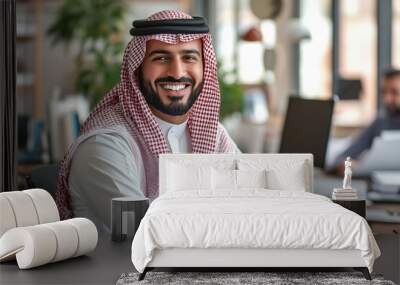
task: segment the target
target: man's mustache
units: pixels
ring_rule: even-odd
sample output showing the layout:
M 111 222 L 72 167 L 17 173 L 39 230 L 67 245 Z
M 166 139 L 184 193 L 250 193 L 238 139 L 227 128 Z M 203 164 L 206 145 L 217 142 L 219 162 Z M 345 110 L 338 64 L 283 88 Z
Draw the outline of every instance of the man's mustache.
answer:
M 155 80 L 155 84 L 162 83 L 189 83 L 193 85 L 194 85 L 194 80 L 188 77 L 182 77 L 178 79 L 175 78 L 170 76 L 165 77 L 159 78 Z

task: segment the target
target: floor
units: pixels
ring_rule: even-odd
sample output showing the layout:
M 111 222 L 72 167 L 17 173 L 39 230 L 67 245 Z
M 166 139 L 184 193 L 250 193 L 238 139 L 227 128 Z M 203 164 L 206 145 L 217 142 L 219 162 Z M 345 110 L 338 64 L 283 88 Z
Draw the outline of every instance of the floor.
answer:
M 374 272 L 381 274 L 388 280 L 395 282 L 396 284 L 400 284 L 400 234 L 396 234 L 379 234 L 374 236 L 378 244 L 381 251 L 381 257 L 376 260 L 374 267 Z
M 100 234 L 99 241 L 96 250 L 86 256 L 83 256 L 26 270 L 19 270 L 15 261 L 0 264 L 0 285 L 42 284 L 115 284 L 122 273 L 135 271 L 131 262 L 130 253 L 131 242 L 129 241 L 118 243 L 111 242 L 110 236 Z

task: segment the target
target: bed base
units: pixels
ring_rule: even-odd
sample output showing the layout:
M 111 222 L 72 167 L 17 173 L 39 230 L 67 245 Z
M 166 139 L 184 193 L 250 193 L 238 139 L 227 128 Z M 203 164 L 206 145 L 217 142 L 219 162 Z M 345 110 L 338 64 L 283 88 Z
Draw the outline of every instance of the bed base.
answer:
M 306 271 L 316 272 L 349 270 L 351 268 L 362 272 L 366 279 L 371 280 L 371 277 L 359 250 L 349 249 L 334 250 L 332 249 L 265 249 L 243 248 L 177 248 L 169 248 L 165 249 L 155 249 L 152 260 L 148 263 L 143 273 L 140 274 L 139 280 L 143 280 L 148 271 L 156 269 L 164 269 L 182 271 L 200 271 L 211 272 L 220 270 L 227 271 L 243 272 L 252 271 L 274 271 L 278 270 L 289 271 Z
M 321 268 L 310 268 L 294 267 L 286 268 L 280 267 L 258 268 L 240 268 L 230 267 L 226 268 L 222 267 L 184 267 L 180 268 L 152 267 L 146 267 L 143 272 L 139 274 L 138 281 L 142 281 L 145 277 L 147 272 L 155 270 L 160 271 L 164 271 L 171 272 L 169 271 L 180 272 L 242 272 L 343 272 L 347 272 L 351 269 L 361 272 L 366 280 L 372 280 L 371 276 L 367 267 L 359 267 L 337 268 L 329 268 L 325 267 Z

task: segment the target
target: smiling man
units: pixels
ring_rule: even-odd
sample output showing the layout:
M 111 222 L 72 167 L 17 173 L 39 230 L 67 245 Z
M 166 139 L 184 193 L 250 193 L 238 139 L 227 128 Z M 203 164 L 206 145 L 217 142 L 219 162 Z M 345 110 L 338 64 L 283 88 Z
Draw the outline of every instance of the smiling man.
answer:
M 171 123 L 178 124 L 183 123 L 188 118 L 188 112 L 202 91 L 203 83 L 203 68 L 202 43 L 200 39 L 188 42 L 173 45 L 154 40 L 147 41 L 146 53 L 142 67 L 139 72 L 139 81 L 140 87 L 145 99 L 153 113 L 159 118 Z
M 138 198 L 145 197 L 154 198 L 158 196 L 158 156 L 163 153 L 217 153 L 238 152 L 238 149 L 218 120 L 219 116 L 220 98 L 216 69 L 216 60 L 207 26 L 202 18 L 192 17 L 179 11 L 160 11 L 145 20 L 135 21 L 131 30 L 133 37 L 126 48 L 121 69 L 121 80 L 103 99 L 91 114 L 82 127 L 82 134 L 70 148 L 60 167 L 56 200 L 62 218 L 77 216 L 87 217 L 99 224 L 110 225 L 110 200 L 115 197 L 128 196 Z

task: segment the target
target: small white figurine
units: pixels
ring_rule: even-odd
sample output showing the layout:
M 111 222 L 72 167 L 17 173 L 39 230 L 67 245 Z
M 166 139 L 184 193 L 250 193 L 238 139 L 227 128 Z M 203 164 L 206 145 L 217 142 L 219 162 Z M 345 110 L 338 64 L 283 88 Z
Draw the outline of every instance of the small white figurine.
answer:
M 351 164 L 351 158 L 349 157 L 347 157 L 345 163 L 344 177 L 343 184 L 343 189 L 352 189 L 351 184 L 352 175 Z

